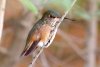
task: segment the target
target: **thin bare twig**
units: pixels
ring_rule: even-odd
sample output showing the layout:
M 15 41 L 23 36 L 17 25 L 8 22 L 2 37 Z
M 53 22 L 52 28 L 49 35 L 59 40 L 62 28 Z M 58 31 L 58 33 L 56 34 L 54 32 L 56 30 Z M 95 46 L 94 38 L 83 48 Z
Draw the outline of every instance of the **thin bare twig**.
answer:
M 66 10 L 65 14 L 62 16 L 59 22 L 59 24 L 58 22 L 55 28 L 56 31 L 57 29 L 65 17 L 73 6 L 77 0 L 74 0 L 74 1 L 71 6 L 70 9 Z M 42 48 L 39 53 L 35 56 L 33 58 L 32 64 L 29 65 L 29 67 L 31 67 L 35 64 L 34 63 L 43 50 L 43 48 Z
M 3 27 L 4 17 L 5 8 L 6 4 L 6 0 L 0 0 L 0 42 L 1 44 L 1 39 Z
M 66 10 L 65 14 L 62 16 L 59 22 L 59 24 L 58 22 L 55 28 L 56 31 L 57 29 L 65 17 L 73 6 L 77 0 L 74 0 L 74 1 L 71 6 L 70 9 Z M 33 58 L 32 64 L 29 65 L 29 67 L 31 67 L 35 64 L 34 63 L 43 50 L 43 48 L 42 48 L 39 53 L 35 56 Z
M 34 64 L 37 59 L 43 51 L 44 47 L 41 47 L 36 50 L 34 52 L 32 56 L 33 57 L 32 62 L 28 67 L 33 67 Z

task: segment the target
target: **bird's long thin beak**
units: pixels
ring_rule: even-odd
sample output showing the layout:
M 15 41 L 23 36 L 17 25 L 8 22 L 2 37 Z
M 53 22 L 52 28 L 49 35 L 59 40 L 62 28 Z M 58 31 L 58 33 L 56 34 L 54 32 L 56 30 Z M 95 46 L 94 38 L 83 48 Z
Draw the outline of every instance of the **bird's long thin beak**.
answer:
M 76 21 L 78 20 L 67 18 L 66 17 L 63 19 L 67 19 L 71 21 Z
M 67 19 L 73 21 L 77 21 L 74 19 L 66 18 L 66 17 L 63 19 Z

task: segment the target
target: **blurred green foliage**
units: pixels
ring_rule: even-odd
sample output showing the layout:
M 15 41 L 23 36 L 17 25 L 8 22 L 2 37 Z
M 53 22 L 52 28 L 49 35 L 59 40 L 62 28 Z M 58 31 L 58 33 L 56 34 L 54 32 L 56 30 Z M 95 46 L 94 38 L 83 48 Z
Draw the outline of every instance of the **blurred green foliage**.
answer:
M 57 5 L 55 6 L 59 6 L 59 8 L 67 10 L 70 8 L 74 0 L 50 0 L 46 3 L 48 4 L 51 3 Z
M 58 11 L 63 14 L 65 11 L 70 9 L 72 5 L 75 0 L 48 0 L 48 1 L 44 3 L 43 0 L 41 0 L 41 1 L 43 5 L 46 9 L 53 9 Z
M 40 0 L 40 2 L 42 5 L 43 6 L 47 9 L 57 9 L 59 11 L 64 12 L 70 8 L 74 0 Z M 86 20 L 90 20 L 91 18 L 90 14 L 89 13 L 86 9 L 86 7 L 85 9 L 87 1 L 81 0 L 77 0 L 77 2 L 74 6 L 73 9 L 74 7 L 74 11 L 70 11 L 73 13 L 74 16 L 74 14 L 82 19 Z M 25 5 L 26 8 L 27 6 L 28 10 L 29 10 L 36 14 L 38 13 L 38 8 L 36 8 L 34 4 L 29 0 L 21 0 L 21 3 Z M 97 16 L 100 16 L 100 11 L 99 9 L 96 13 Z M 100 5 L 99 1 L 97 4 L 98 8 Z M 84 6 L 85 4 L 85 8 Z M 87 5 L 87 7 L 88 7 L 88 6 Z
M 20 0 L 23 5 L 25 5 L 26 9 L 27 7 L 28 9 L 29 10 L 36 14 L 38 13 L 38 10 L 33 3 L 29 0 Z
M 53 9 L 52 8 L 56 6 L 57 7 L 61 10 L 65 10 L 64 11 L 68 10 L 71 6 L 74 0 L 48 0 L 46 3 L 44 0 L 40 0 L 42 5 L 49 9 Z M 35 13 L 38 13 L 38 11 L 36 7 L 35 8 L 34 4 L 31 4 L 33 3 L 29 0 L 21 0 L 22 4 L 26 5 L 24 6 L 26 7 L 31 11 Z M 48 7 L 48 6 L 52 6 L 53 7 Z M 56 8 L 54 8 L 54 9 L 55 9 Z

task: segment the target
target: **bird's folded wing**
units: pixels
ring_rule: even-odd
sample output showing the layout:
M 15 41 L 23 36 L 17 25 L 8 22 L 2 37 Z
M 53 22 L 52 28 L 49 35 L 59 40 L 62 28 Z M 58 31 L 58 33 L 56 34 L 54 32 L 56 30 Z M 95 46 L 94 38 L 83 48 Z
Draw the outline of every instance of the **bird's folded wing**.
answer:
M 29 32 L 32 34 L 29 34 L 27 40 L 26 45 L 24 49 L 24 50 L 21 55 L 26 56 L 31 53 L 31 52 L 37 48 L 37 44 L 39 43 L 40 39 L 40 33 L 39 35 L 38 31 L 34 31 L 34 33 Z

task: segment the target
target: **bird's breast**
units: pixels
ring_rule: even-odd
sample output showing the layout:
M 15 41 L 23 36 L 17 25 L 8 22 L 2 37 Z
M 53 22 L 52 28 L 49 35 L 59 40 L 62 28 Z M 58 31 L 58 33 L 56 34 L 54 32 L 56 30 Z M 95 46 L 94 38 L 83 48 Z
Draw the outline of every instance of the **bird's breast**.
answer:
M 52 29 L 52 27 L 47 24 L 44 24 L 39 31 L 41 36 L 41 41 L 45 42 L 45 40 L 46 42 L 48 38 Z

